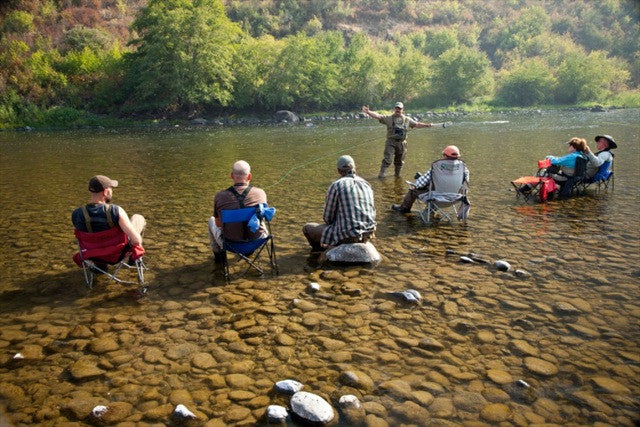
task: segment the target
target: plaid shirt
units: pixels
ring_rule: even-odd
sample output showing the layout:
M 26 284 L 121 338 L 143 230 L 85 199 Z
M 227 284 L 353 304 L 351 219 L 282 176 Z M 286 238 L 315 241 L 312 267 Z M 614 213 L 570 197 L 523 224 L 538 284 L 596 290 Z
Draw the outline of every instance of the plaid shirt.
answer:
M 349 174 L 333 182 L 327 192 L 323 215 L 323 219 L 327 226 L 322 233 L 321 244 L 328 245 L 334 245 L 343 239 L 351 237 L 356 237 L 366 232 L 371 232 L 375 230 L 376 224 L 375 219 L 376 213 L 373 196 L 373 192 L 369 183 L 354 174 Z

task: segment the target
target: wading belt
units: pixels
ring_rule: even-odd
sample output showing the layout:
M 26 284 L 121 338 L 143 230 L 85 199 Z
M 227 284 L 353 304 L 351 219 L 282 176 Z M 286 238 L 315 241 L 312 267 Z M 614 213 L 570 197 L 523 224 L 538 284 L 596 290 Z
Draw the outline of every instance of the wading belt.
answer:
M 86 205 L 84 205 L 83 207 L 82 205 L 82 210 L 84 217 L 88 233 L 93 233 L 93 230 L 91 224 L 91 218 L 86 207 Z M 105 204 L 105 210 L 107 222 L 109 226 L 109 228 L 113 228 L 115 226 L 112 219 L 110 210 L 110 206 L 109 204 Z

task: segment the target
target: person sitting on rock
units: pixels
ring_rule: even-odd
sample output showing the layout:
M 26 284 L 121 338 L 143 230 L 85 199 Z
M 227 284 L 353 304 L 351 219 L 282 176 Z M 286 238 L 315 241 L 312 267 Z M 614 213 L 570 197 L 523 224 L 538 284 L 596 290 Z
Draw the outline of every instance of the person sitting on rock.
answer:
M 433 163 L 429 169 L 423 174 L 416 174 L 416 181 L 411 185 L 402 202 L 400 205 L 394 204 L 391 206 L 392 210 L 402 213 L 409 213 L 417 197 L 421 194 L 430 191 L 431 181 L 431 174 L 435 167 L 441 167 L 451 171 L 457 170 L 459 174 L 460 168 L 464 168 L 463 179 L 461 185 L 468 185 L 469 179 L 469 171 L 466 165 L 460 158 L 460 150 L 456 145 L 446 146 L 442 153 L 442 158 Z
M 374 204 L 373 192 L 370 184 L 356 174 L 355 162 L 351 156 L 343 155 L 337 160 L 337 171 L 341 178 L 332 183 L 327 191 L 323 215 L 324 224 L 308 223 L 303 227 L 303 232 L 309 243 L 313 252 L 321 251 L 325 248 L 347 243 L 365 242 L 373 238 L 376 227 L 376 210 Z

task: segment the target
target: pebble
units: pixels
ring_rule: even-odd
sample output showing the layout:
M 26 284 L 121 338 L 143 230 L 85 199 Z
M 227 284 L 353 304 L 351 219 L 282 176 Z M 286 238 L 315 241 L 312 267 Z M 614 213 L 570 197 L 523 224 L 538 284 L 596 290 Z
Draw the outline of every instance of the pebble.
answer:
M 307 422 L 314 423 L 328 423 L 335 417 L 333 409 L 329 403 L 321 397 L 315 394 L 302 391 L 298 391 L 291 397 L 290 404 L 291 410 L 298 416 Z
M 304 385 L 297 381 L 290 379 L 279 381 L 274 385 L 274 389 L 278 392 L 285 394 L 292 395 L 297 392 L 303 389 Z
M 526 368 L 532 372 L 544 376 L 555 376 L 558 372 L 558 368 L 553 364 L 544 360 L 534 357 L 526 357 L 524 360 Z
M 287 410 L 285 407 L 278 405 L 268 405 L 266 412 L 266 417 L 268 422 L 273 423 L 285 423 L 289 415 Z
M 502 260 L 498 260 L 494 262 L 494 266 L 500 271 L 509 271 L 511 268 L 511 264 L 506 261 Z
M 502 422 L 507 420 L 511 416 L 511 412 L 509 408 L 506 404 L 500 403 L 495 403 L 487 405 L 483 408 L 480 414 L 482 419 L 491 422 Z

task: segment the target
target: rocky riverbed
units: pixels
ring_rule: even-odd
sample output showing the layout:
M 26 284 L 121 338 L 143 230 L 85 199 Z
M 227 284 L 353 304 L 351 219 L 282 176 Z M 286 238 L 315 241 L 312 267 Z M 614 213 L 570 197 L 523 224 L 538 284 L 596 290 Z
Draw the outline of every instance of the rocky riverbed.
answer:
M 336 417 L 328 424 L 385 426 L 406 423 L 420 425 L 463 423 L 473 425 L 506 422 L 518 425 L 538 424 L 599 423 L 631 426 L 638 422 L 639 367 L 640 359 L 637 344 L 618 331 L 636 327 L 640 310 L 633 300 L 638 283 L 612 283 L 604 277 L 594 277 L 577 292 L 549 278 L 551 265 L 566 266 L 569 261 L 542 257 L 534 261 L 541 273 L 522 278 L 484 263 L 462 263 L 457 253 L 440 253 L 438 263 L 424 272 L 411 263 L 399 263 L 396 273 L 379 278 L 371 268 L 319 270 L 283 278 L 239 279 L 228 285 L 207 286 L 210 271 L 204 270 L 153 279 L 161 285 L 143 304 L 135 304 L 120 287 L 101 281 L 92 295 L 71 300 L 74 308 L 41 303 L 2 318 L 0 337 L 0 395 L 6 401 L 8 417 L 16 424 L 60 425 L 73 422 L 130 425 L 170 424 L 177 406 L 182 404 L 196 416 L 188 422 L 209 425 L 249 425 L 266 422 L 265 413 L 270 405 L 290 406 L 289 395 L 277 391 L 274 384 L 290 378 L 300 382 L 303 390 L 324 399 L 335 409 Z M 387 291 L 402 284 L 417 289 L 422 297 L 418 304 L 391 297 Z M 361 405 L 339 409 L 342 396 L 355 396 Z M 108 410 L 98 422 L 91 410 L 104 405 Z M 309 291 L 310 282 L 319 284 L 318 291 Z

